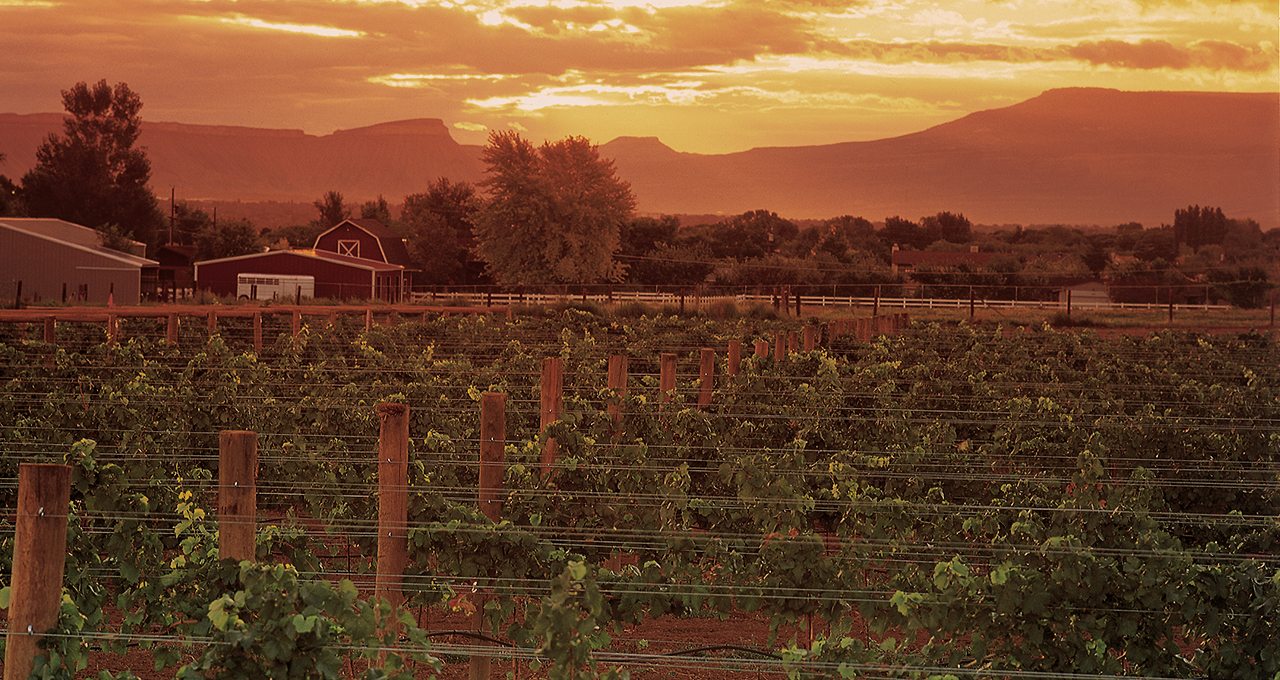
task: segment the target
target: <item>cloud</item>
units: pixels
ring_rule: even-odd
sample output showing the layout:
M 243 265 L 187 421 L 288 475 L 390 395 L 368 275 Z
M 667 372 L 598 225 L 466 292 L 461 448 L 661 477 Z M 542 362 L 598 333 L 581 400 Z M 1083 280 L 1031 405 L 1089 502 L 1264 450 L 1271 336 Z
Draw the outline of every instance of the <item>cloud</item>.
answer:
M 1203 40 L 1184 46 L 1178 46 L 1162 40 L 1148 40 L 1137 42 L 1107 40 L 1083 43 L 1062 49 L 1064 54 L 1097 65 L 1136 69 L 1202 69 L 1218 71 L 1264 72 L 1276 68 L 1277 55 L 1274 47 L 1262 45 L 1251 47 L 1215 40 Z

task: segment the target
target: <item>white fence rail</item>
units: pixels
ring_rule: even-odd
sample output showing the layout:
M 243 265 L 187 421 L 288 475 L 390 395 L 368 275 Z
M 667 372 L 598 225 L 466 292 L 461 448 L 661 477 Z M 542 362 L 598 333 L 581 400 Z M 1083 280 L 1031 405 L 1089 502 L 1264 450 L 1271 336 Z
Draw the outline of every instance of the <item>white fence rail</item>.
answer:
M 704 295 L 655 292 L 620 291 L 609 293 L 562 294 L 495 292 L 470 292 L 412 293 L 410 302 L 424 304 L 446 304 L 503 306 L 523 304 L 551 304 L 573 302 L 584 302 L 621 304 L 634 302 L 659 305 L 679 305 L 683 302 L 687 308 L 698 309 L 717 303 L 773 303 L 774 296 L 749 294 L 727 295 Z M 901 309 L 965 309 L 971 304 L 970 299 L 885 297 L 866 297 L 802 295 L 801 304 L 806 307 L 861 308 Z M 1021 301 L 977 298 L 972 303 L 977 307 L 987 309 L 1028 309 L 1067 310 L 1066 301 Z M 1168 303 L 1135 303 L 1074 300 L 1071 304 L 1072 310 L 1168 310 Z M 1231 309 L 1231 305 L 1213 304 L 1173 304 L 1174 310 L 1206 311 Z

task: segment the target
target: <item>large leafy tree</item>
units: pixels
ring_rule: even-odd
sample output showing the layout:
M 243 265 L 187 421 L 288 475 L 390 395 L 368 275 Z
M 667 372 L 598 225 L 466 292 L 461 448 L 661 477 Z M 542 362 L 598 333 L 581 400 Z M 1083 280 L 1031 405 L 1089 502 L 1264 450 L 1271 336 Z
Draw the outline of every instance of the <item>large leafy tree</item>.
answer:
M 351 209 L 345 202 L 343 195 L 339 191 L 329 190 L 321 198 L 313 202 L 313 206 L 318 210 L 318 216 L 312 225 L 323 229 L 327 229 L 336 225 L 351 217 Z
M 97 228 L 114 225 L 133 239 L 151 243 L 162 219 L 155 196 L 149 188 L 151 166 L 144 149 L 136 146 L 141 127 L 141 98 L 124 83 L 112 85 L 103 80 L 93 85 L 80 82 L 62 93 L 63 104 L 69 116 L 64 122 L 63 133 L 50 135 L 37 151 L 36 164 L 22 179 L 24 201 L 29 215 L 55 217 Z
M 475 245 L 474 230 L 480 202 L 473 186 L 465 182 L 454 182 L 442 177 L 430 184 L 425 192 L 410 195 L 405 198 L 400 220 L 412 238 L 414 258 L 422 270 L 420 274 L 415 274 L 415 282 L 447 284 L 478 283 L 483 277 L 484 264 L 476 260 L 472 254 Z
M 599 157 L 598 148 L 583 137 L 570 137 L 536 147 L 512 130 L 492 133 L 482 155 L 488 170 L 482 185 L 489 197 L 479 214 L 476 226 L 476 252 L 497 284 L 585 283 L 620 279 L 624 269 L 613 257 L 620 247 L 620 229 L 634 211 L 635 201 L 628 184 L 617 177 L 612 161 Z

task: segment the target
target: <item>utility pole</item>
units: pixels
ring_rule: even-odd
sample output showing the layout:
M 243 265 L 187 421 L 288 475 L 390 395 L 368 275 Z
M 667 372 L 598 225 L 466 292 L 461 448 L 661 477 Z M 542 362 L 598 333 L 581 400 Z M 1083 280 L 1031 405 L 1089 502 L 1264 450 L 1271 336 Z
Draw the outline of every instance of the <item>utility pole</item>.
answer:
M 175 192 L 175 188 L 171 184 L 170 213 L 168 243 L 170 245 L 174 244 L 174 227 L 176 219 Z

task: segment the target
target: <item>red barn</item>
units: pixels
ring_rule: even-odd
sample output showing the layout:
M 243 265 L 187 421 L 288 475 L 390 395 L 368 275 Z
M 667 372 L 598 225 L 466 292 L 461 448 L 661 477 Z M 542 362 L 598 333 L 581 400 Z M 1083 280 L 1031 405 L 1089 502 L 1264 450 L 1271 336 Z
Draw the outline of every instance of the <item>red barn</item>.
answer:
M 266 252 L 204 261 L 195 263 L 196 288 L 224 296 L 238 296 L 238 278 L 241 274 L 290 275 L 310 276 L 314 278 L 314 296 L 318 298 L 359 299 L 377 299 L 393 302 L 402 301 L 404 286 L 404 268 L 397 264 L 391 264 L 375 260 L 340 255 L 322 250 L 297 249 Z
M 406 285 L 411 285 L 411 273 L 414 269 L 414 264 L 404 240 L 376 219 L 347 219 L 318 235 L 312 247 L 318 251 L 325 251 L 347 256 L 375 260 L 404 267 L 406 274 Z

